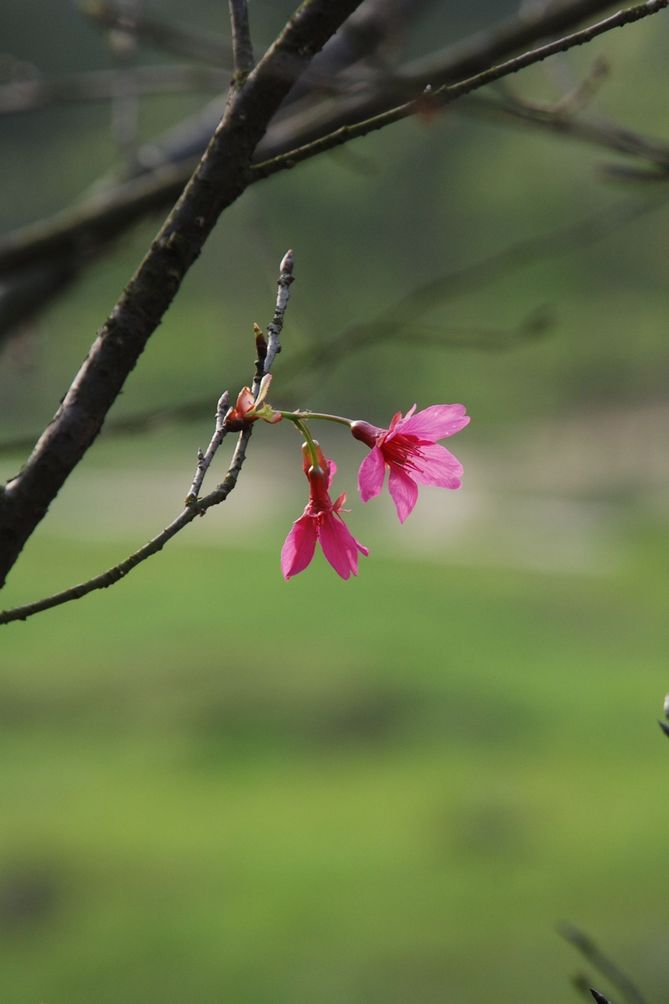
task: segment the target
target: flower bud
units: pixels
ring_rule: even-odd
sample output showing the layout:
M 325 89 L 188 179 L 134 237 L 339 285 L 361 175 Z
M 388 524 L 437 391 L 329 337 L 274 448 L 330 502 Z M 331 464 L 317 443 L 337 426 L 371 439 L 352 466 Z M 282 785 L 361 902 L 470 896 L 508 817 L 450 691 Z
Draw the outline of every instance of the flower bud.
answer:
M 355 421 L 350 425 L 351 432 L 354 437 L 371 448 L 375 446 L 378 437 L 382 430 L 364 421 Z

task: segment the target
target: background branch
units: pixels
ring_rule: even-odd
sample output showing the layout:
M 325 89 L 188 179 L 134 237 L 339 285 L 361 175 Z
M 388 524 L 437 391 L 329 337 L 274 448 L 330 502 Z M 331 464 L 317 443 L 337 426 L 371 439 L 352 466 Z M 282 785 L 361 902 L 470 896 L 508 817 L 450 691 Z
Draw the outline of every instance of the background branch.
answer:
M 669 170 L 669 144 L 642 135 L 637 132 L 613 122 L 590 119 L 582 119 L 558 110 L 543 109 L 527 104 L 517 97 L 505 93 L 502 99 L 479 95 L 468 97 L 461 108 L 465 111 L 489 119 L 533 127 L 562 136 L 566 136 L 614 152 L 636 157 L 658 168 L 662 175 Z
M 71 104 L 107 102 L 118 92 L 119 77 L 124 76 L 128 87 L 136 97 L 197 91 L 218 92 L 225 87 L 230 76 L 230 70 L 184 65 L 156 65 L 131 67 L 125 70 L 100 70 L 46 77 L 41 75 L 0 85 L 0 114 L 8 115 L 28 112 L 53 104 Z
M 249 16 L 247 0 L 228 0 L 230 17 L 234 68 L 236 82 L 240 83 L 246 78 L 253 68 L 254 60 L 250 29 Z
M 0 335 L 17 322 L 21 310 L 34 315 L 40 302 L 14 289 L 20 277 L 17 271 L 37 262 L 48 272 L 57 258 L 61 268 L 66 261 L 74 275 L 137 219 L 172 202 L 185 182 L 221 113 L 220 101 L 212 106 L 150 145 L 150 153 L 141 153 L 135 169 L 145 176 L 139 181 L 113 184 L 106 194 L 18 232 L 0 242 L 0 271 L 4 276 L 4 290 L 0 287 Z M 306 74 L 290 92 L 280 115 L 271 126 L 255 154 L 255 161 L 267 161 L 349 123 L 354 123 L 390 107 L 405 98 L 418 96 L 428 84 L 451 81 L 479 72 L 494 62 L 536 41 L 572 27 L 588 17 L 613 5 L 599 0 L 566 0 L 545 5 L 534 5 L 462 41 L 422 59 L 408 63 L 396 73 L 367 77 L 365 89 L 354 96 L 323 102 L 317 79 L 308 87 Z M 309 70 L 334 82 L 350 67 L 384 50 L 396 24 L 422 7 L 418 0 L 368 0 L 328 45 Z M 110 6 L 94 0 L 95 9 L 105 10 Z M 218 66 L 227 59 L 218 54 L 215 60 Z
M 349 326 L 322 343 L 293 352 L 282 368 L 283 386 L 300 393 L 300 379 L 326 367 L 330 370 L 344 356 L 349 357 L 382 336 L 400 344 L 406 339 L 407 347 L 495 349 L 499 347 L 508 348 L 517 345 L 525 324 L 526 338 L 531 337 L 530 329 L 533 322 L 542 317 L 540 313 L 531 314 L 517 330 L 506 332 L 490 329 L 454 329 L 445 321 L 439 332 L 423 337 L 425 315 L 453 298 L 477 291 L 525 267 L 567 254 L 603 239 L 640 218 L 666 205 L 667 196 L 661 199 L 647 198 L 632 204 L 624 201 L 566 227 L 519 241 L 461 268 L 446 272 L 427 281 L 400 297 L 369 320 Z M 206 396 L 174 406 L 160 407 L 119 418 L 114 418 L 105 424 L 104 434 L 135 434 L 170 423 L 194 421 L 208 414 L 215 391 Z M 22 452 L 31 447 L 36 438 L 34 434 L 0 442 L 0 456 Z
M 230 43 L 213 32 L 204 32 L 196 31 L 189 26 L 171 23 L 162 18 L 136 12 L 130 17 L 122 6 L 105 0 L 79 0 L 78 7 L 81 12 L 95 23 L 106 29 L 120 29 L 134 34 L 138 41 L 164 51 L 220 67 L 233 62 Z
M 595 943 L 590 937 L 577 928 L 569 924 L 562 924 L 559 929 L 559 933 L 582 954 L 584 958 L 594 966 L 623 996 L 627 1004 L 647 1004 L 641 992 L 628 975 L 621 970 Z

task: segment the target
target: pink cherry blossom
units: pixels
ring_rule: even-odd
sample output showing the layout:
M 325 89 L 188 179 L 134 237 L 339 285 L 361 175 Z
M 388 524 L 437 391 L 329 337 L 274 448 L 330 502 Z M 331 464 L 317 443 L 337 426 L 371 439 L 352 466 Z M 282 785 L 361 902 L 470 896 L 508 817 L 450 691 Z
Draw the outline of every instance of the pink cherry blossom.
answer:
M 358 573 L 358 554 L 368 555 L 368 549 L 353 537 L 340 514 L 346 501 L 345 492 L 332 502 L 329 495 L 329 489 L 336 470 L 336 464 L 325 457 L 317 443 L 318 466 L 313 466 L 311 456 L 305 443 L 303 447 L 304 461 L 304 470 L 309 482 L 309 500 L 303 514 L 294 524 L 284 543 L 281 554 L 281 570 L 286 580 L 304 570 L 313 558 L 317 541 L 320 541 L 324 556 L 338 574 L 345 580 Z
M 419 484 L 455 489 L 460 488 L 463 469 L 458 460 L 444 447 L 438 445 L 436 441 L 454 435 L 470 422 L 465 406 L 458 404 L 433 405 L 417 413 L 415 403 L 403 418 L 401 412 L 396 413 L 386 430 L 361 421 L 352 423 L 351 430 L 354 436 L 372 449 L 359 468 L 359 492 L 364 502 L 376 497 L 382 490 L 387 468 L 389 472 L 388 488 L 396 508 L 399 520 L 403 523 L 412 511 L 417 501 Z

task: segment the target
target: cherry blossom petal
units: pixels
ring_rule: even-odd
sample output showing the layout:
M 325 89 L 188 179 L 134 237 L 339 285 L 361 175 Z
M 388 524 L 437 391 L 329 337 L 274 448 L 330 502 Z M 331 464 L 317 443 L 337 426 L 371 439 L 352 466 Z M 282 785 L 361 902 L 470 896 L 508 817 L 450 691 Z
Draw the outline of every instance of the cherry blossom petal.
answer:
M 411 458 L 411 469 L 412 475 L 419 484 L 430 485 L 447 488 L 457 488 L 461 487 L 462 466 L 455 456 L 445 448 L 437 444 L 422 444 Z
M 374 447 L 361 463 L 358 476 L 359 490 L 363 503 L 375 497 L 381 492 L 385 476 L 385 460 L 379 447 Z
M 338 574 L 346 581 L 352 574 L 357 575 L 358 569 L 358 549 L 366 554 L 366 549 L 359 545 L 342 519 L 331 513 L 324 513 L 321 518 L 319 537 L 324 554 L 327 560 Z
M 398 427 L 404 420 L 402 416 L 402 412 L 398 410 L 393 416 L 390 422 L 389 427 L 387 431 L 387 435 L 392 435 Z M 412 415 L 415 410 L 416 404 L 410 410 L 405 417 Z
M 466 406 L 459 404 L 443 404 L 431 406 L 413 415 L 410 411 L 395 431 L 395 435 L 402 434 L 415 436 L 421 439 L 434 442 L 440 439 L 448 437 L 456 433 L 469 424 L 470 418 L 466 414 Z
M 255 400 L 250 388 L 245 387 L 239 392 L 235 406 L 235 411 L 239 412 L 242 417 L 255 406 Z
M 390 470 L 388 488 L 396 508 L 399 520 L 402 524 L 414 508 L 418 495 L 418 489 L 416 484 L 399 465 L 393 464 Z
M 286 581 L 306 568 L 310 563 L 313 557 L 318 534 L 317 529 L 317 520 L 313 517 L 304 515 L 295 522 L 284 543 L 281 553 L 281 570 Z

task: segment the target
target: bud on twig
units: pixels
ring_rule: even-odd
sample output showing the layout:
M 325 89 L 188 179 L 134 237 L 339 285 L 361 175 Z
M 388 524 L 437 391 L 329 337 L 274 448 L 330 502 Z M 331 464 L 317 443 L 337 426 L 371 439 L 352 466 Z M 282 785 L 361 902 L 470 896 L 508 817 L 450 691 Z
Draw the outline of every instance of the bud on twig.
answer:
M 257 355 L 260 362 L 264 362 L 267 354 L 267 341 L 264 333 L 258 324 L 254 322 L 253 328 L 255 337 Z

